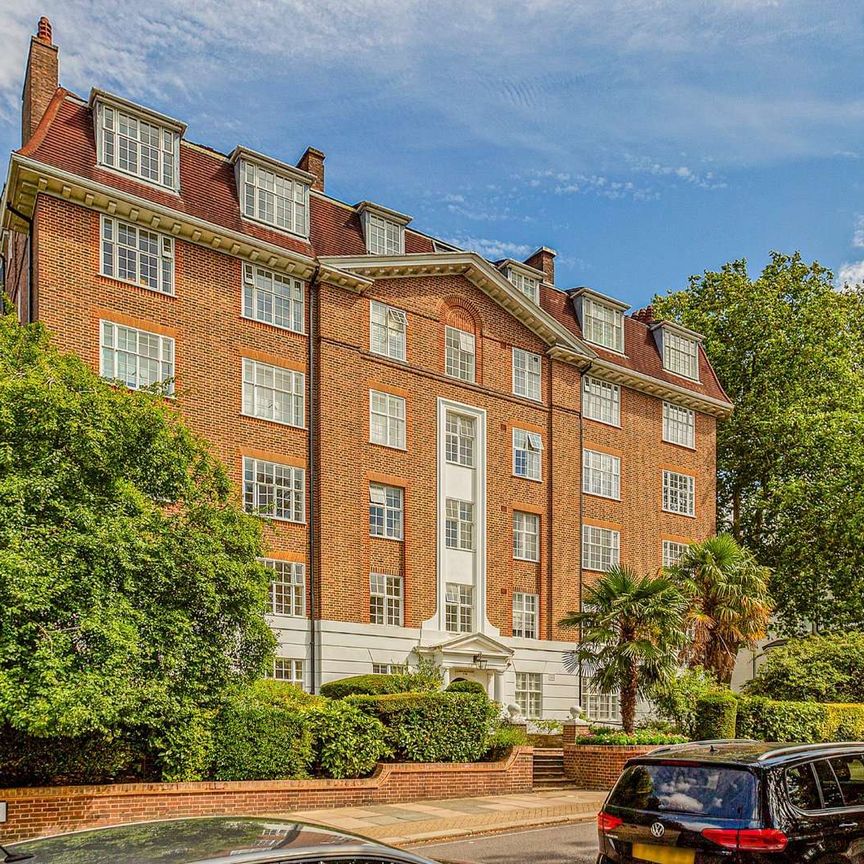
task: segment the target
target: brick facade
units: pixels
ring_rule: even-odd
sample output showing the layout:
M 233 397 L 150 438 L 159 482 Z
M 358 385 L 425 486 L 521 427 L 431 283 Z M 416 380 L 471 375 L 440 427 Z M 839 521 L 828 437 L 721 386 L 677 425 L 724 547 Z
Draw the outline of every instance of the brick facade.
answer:
M 554 252 L 543 247 L 527 261 L 543 279 L 534 302 L 517 292 L 501 269 L 473 253 L 444 250 L 410 226 L 404 229 L 404 256 L 367 256 L 360 212 L 324 193 L 324 153 L 309 147 L 299 165 L 311 175 L 309 239 L 298 238 L 241 217 L 233 168 L 228 158 L 185 141 L 179 146 L 180 190 L 176 195 L 98 165 L 91 108 L 83 100 L 57 88 L 27 140 L 12 160 L 8 200 L 33 221 L 34 305 L 27 306 L 26 221 L 6 210 L 8 286 L 24 319 L 31 315 L 51 329 L 58 344 L 99 370 L 101 319 L 175 339 L 175 401 L 192 428 L 209 442 L 240 490 L 244 455 L 306 470 L 306 522 L 266 521 L 267 556 L 306 564 L 307 617 L 273 616 L 281 656 L 303 661 L 305 685 L 372 670 L 373 664 L 407 663 L 424 650 L 444 664 L 450 677 L 475 677 L 505 704 L 514 702 L 517 671 L 541 678 L 543 715 L 562 718 L 579 699 L 579 681 L 564 671 L 560 654 L 575 637 L 557 626 L 561 617 L 580 606 L 582 584 L 598 575 L 581 569 L 582 524 L 620 530 L 621 560 L 642 572 L 660 568 L 663 539 L 695 542 L 715 532 L 715 423 L 731 409 L 701 348 L 697 356 L 700 381 L 684 379 L 664 369 L 649 320 L 624 317 L 624 354 L 585 343 L 570 295 L 554 286 Z M 475 556 L 453 555 L 443 547 L 443 499 L 464 480 L 442 462 L 442 413 L 449 404 L 476 417 L 483 444 L 470 493 L 478 514 Z M 100 222 L 105 214 L 173 238 L 174 289 L 171 295 L 100 275 Z M 242 414 L 242 358 L 248 358 L 306 374 L 304 429 Z M 305 319 L 301 334 L 242 316 L 243 267 L 251 263 L 303 279 Z M 370 444 L 369 390 L 384 392 L 406 400 L 405 449 Z M 370 302 L 378 300 L 406 313 L 407 326 L 405 363 L 370 351 Z M 404 497 L 404 537 L 398 540 L 369 536 L 369 483 L 399 487 Z M 597 498 L 582 492 L 582 446 L 621 457 L 621 500 Z M 621 387 L 620 428 L 582 417 L 583 376 L 588 373 Z M 370 573 L 374 572 L 402 577 L 402 624 L 370 624 Z M 446 633 L 442 608 L 445 583 L 460 582 L 475 587 L 473 635 Z M 471 384 L 446 375 L 444 340 L 448 324 L 475 336 L 476 379 Z M 662 470 L 666 467 L 695 477 L 696 515 L 691 518 L 661 511 Z M 662 442 L 663 399 L 695 409 L 696 447 L 691 449 Z M 540 481 L 513 476 L 513 428 L 530 431 L 542 438 Z M 514 395 L 513 348 L 540 356 L 540 399 Z M 538 561 L 517 560 L 513 553 L 513 511 L 539 517 Z M 537 639 L 512 636 L 513 592 L 538 595 Z M 32 53 L 27 80 L 40 92 L 57 84 Z
M 255 816 L 285 813 L 295 810 L 335 808 L 422 800 L 526 793 L 532 790 L 533 754 L 532 747 L 516 748 L 500 763 L 381 764 L 370 778 L 346 780 L 296 780 L 180 783 L 0 789 L 0 801 L 7 804 L 7 821 L 0 824 L 0 842 L 7 843 L 74 830 L 165 818 L 231 815 Z
M 652 746 L 624 745 L 604 745 L 572 744 L 564 743 L 564 769 L 566 777 L 579 789 L 606 790 L 611 789 L 619 777 L 627 761 L 632 758 L 645 755 L 657 748 Z

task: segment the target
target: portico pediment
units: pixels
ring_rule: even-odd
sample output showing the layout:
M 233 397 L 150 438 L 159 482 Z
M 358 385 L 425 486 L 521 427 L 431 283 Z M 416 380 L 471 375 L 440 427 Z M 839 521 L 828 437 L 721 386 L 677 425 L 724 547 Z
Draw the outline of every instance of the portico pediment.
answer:
M 432 656 L 445 668 L 472 668 L 502 671 L 509 665 L 513 652 L 508 646 L 480 632 L 463 634 L 434 645 L 422 647 L 418 651 Z

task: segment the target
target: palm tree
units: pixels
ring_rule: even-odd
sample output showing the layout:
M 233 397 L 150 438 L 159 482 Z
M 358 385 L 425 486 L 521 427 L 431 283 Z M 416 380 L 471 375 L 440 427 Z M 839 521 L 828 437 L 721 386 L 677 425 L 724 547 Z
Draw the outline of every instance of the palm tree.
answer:
M 684 658 L 690 667 L 700 666 L 712 672 L 720 683 L 730 684 L 737 655 L 742 647 L 752 647 L 765 635 L 773 606 L 768 592 L 769 568 L 759 565 L 749 551 L 744 548 L 729 534 L 720 534 L 701 543 L 691 545 L 676 565 L 667 569 L 667 575 L 680 586 L 689 599 L 688 622 L 693 636 L 684 653 Z
M 593 685 L 603 693 L 620 692 L 621 719 L 625 732 L 633 733 L 637 698 L 652 685 L 668 679 L 675 671 L 678 654 L 684 643 L 683 623 L 688 603 L 678 587 L 665 575 L 638 575 L 628 566 L 615 566 L 585 589 L 581 612 L 570 612 L 559 624 L 566 628 L 579 628 L 581 632 L 579 646 L 565 654 L 565 664 L 571 672 L 588 665 Z

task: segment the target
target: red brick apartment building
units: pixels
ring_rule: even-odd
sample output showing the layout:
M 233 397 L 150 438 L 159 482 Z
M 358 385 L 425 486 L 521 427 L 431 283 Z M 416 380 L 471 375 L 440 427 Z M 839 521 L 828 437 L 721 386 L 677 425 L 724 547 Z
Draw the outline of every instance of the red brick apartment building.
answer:
M 184 123 L 95 88 L 86 100 L 58 86 L 58 52 L 44 18 L 31 42 L 23 94 L 22 147 L 11 155 L 1 208 L 8 290 L 24 321 L 43 321 L 63 348 L 76 352 L 102 374 L 135 388 L 173 377 L 177 405 L 224 462 L 247 507 L 266 517 L 267 563 L 273 569 L 272 624 L 280 640 L 275 675 L 312 687 L 344 675 L 385 671 L 430 654 L 449 676 L 481 680 L 492 695 L 532 716 L 562 717 L 581 700 L 598 719 L 609 714 L 611 701 L 591 695 L 562 667 L 562 652 L 574 638 L 556 623 L 580 604 L 581 585 L 617 561 L 651 572 L 715 529 L 715 426 L 731 409 L 695 334 L 643 312 L 628 317 L 625 304 L 589 289 L 563 290 L 555 284 L 554 251 L 541 246 L 527 261 L 489 261 L 414 230 L 410 217 L 368 200 L 350 206 L 325 192 L 324 153 L 309 147 L 295 166 L 239 145 L 227 156 L 187 140 Z

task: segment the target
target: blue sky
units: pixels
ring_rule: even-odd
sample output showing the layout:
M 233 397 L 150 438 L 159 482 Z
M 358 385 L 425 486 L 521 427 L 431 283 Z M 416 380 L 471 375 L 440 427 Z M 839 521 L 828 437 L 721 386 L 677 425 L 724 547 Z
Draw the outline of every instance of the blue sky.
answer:
M 523 257 L 542 244 L 558 250 L 558 286 L 587 285 L 640 306 L 657 292 L 684 287 L 689 275 L 742 256 L 758 271 L 772 249 L 801 252 L 852 281 L 864 281 L 864 82 L 861 70 L 864 11 L 849 0 L 529 0 L 259 0 L 253 3 L 157 0 L 133 5 L 95 0 L 0 0 L 0 151 L 18 146 L 20 93 L 26 49 L 39 14 L 50 16 L 61 52 L 61 82 L 84 96 L 96 84 L 188 121 L 188 138 L 228 152 L 239 142 L 291 162 L 310 144 L 327 152 L 327 191 L 349 202 L 369 199 L 412 215 L 415 227 L 492 257 Z

